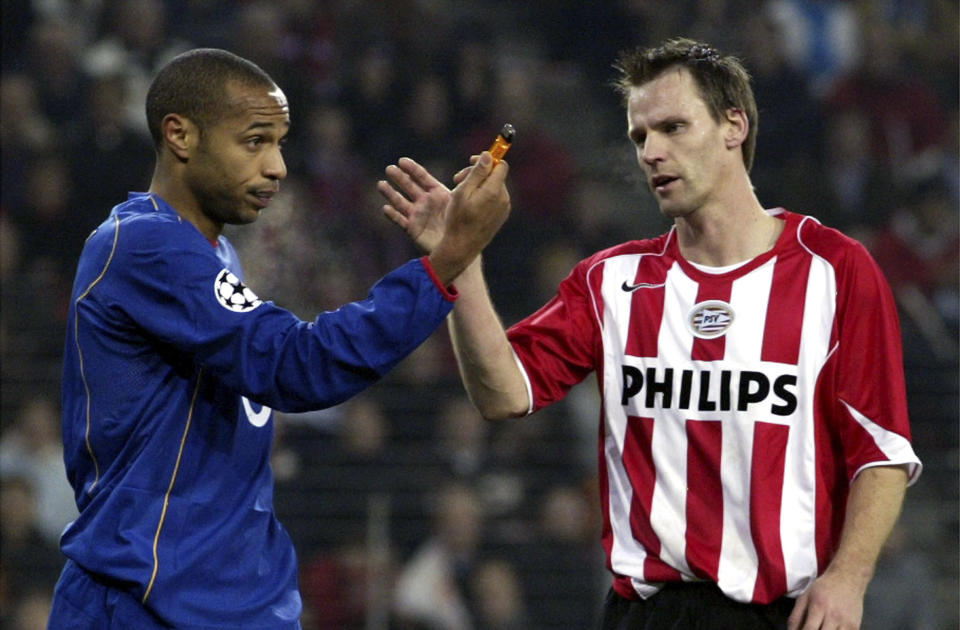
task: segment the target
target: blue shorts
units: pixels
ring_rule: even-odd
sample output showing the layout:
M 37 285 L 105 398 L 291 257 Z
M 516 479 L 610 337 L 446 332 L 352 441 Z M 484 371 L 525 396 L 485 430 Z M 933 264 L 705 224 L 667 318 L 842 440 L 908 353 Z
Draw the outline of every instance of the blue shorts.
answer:
M 94 577 L 72 561 L 68 560 L 56 585 L 47 630 L 167 630 L 171 628 L 145 608 L 135 596 Z
M 47 630 L 170 630 L 175 627 L 163 621 L 141 604 L 139 598 L 123 589 L 121 585 L 100 578 L 84 570 L 73 561 L 68 559 L 55 588 Z M 300 622 L 294 622 L 293 629 L 302 630 Z

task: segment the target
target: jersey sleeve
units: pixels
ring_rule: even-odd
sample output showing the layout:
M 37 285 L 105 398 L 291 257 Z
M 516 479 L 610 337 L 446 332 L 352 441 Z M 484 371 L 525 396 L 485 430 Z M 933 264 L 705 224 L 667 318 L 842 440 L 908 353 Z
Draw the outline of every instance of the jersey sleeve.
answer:
M 104 283 L 100 298 L 126 325 L 135 326 L 174 356 L 204 369 L 225 386 L 260 403 L 282 411 L 299 411 L 330 406 L 343 401 L 378 379 L 427 338 L 442 323 L 452 307 L 453 296 L 438 286 L 427 262 L 415 259 L 384 276 L 363 299 L 322 314 L 309 323 L 270 302 L 260 300 L 243 282 L 238 263 L 230 255 L 233 249 L 223 240 L 218 248 L 202 240 L 185 239 L 182 229 L 152 226 L 152 230 L 120 227 L 116 259 L 106 271 L 112 281 Z
M 838 270 L 836 328 L 838 341 L 833 362 L 833 380 L 835 391 L 833 417 L 841 419 L 838 431 L 844 452 L 848 479 L 852 480 L 863 468 L 879 465 L 908 465 L 911 484 L 920 473 L 921 465 L 912 448 L 904 377 L 901 334 L 896 306 L 889 286 L 875 262 L 859 243 L 851 243 Z
M 598 331 L 591 303 L 585 264 L 581 262 L 560 285 L 554 297 L 537 311 L 508 329 L 507 336 L 530 384 L 532 399 L 532 412 L 562 399 L 571 388 L 583 380 L 596 366 Z

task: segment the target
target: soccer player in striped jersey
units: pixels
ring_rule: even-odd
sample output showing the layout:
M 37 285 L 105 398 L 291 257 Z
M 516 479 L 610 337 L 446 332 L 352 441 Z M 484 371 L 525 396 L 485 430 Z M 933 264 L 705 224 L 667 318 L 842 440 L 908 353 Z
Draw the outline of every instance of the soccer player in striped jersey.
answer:
M 147 95 L 147 119 L 156 144 L 157 166 L 148 192 L 131 194 L 87 240 L 78 265 L 69 314 L 63 378 L 63 430 L 66 467 L 81 514 L 62 534 L 61 547 L 68 559 L 55 590 L 49 629 L 223 629 L 298 630 L 302 609 L 293 544 L 273 512 L 270 458 L 274 427 L 272 409 L 299 411 L 335 405 L 370 385 L 428 337 L 445 320 L 457 295 L 449 284 L 479 253 L 510 213 L 504 166 L 495 168 L 488 152 L 454 194 L 441 243 L 428 254 L 385 275 L 364 299 L 304 322 L 245 287 L 236 251 L 221 233 L 224 224 L 249 224 L 268 208 L 287 172 L 281 150 L 291 122 L 284 94 L 259 67 L 224 50 L 196 49 L 176 57 L 158 73 Z
M 675 223 L 668 233 L 650 239 L 623 243 L 580 261 L 544 307 L 504 331 L 489 298 L 478 260 L 456 281 L 461 294 L 449 323 L 465 386 L 485 418 L 523 417 L 557 401 L 591 372 L 596 373 L 602 401 L 598 458 L 603 521 L 602 540 L 613 582 L 605 604 L 602 628 L 727 628 L 854 629 L 860 627 L 864 595 L 879 552 L 901 509 L 906 486 L 917 478 L 921 465 L 911 446 L 897 314 L 887 283 L 862 245 L 806 215 L 761 207 L 750 181 L 758 114 L 747 73 L 738 60 L 699 42 L 677 38 L 657 47 L 626 52 L 617 60 L 630 137 L 640 167 L 662 212 Z M 382 190 L 388 215 L 401 225 L 430 223 L 439 183 L 416 163 L 404 161 L 390 174 L 404 194 Z

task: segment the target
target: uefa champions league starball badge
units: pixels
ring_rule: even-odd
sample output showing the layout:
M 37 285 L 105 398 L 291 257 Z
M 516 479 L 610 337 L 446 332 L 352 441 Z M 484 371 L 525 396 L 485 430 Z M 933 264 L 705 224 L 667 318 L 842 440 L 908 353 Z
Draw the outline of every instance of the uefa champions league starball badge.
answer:
M 227 269 L 223 269 L 218 275 L 215 282 L 215 294 L 218 301 L 224 308 L 239 313 L 251 311 L 263 303 L 253 291 L 244 285 L 238 277 Z

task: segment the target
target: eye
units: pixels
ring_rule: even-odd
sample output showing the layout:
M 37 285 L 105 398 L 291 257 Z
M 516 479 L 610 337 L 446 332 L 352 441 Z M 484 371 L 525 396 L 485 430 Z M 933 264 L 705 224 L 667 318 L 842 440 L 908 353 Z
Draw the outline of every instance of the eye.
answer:
M 246 139 L 245 143 L 249 149 L 257 149 L 264 142 L 264 138 L 261 136 L 256 136 Z
M 682 123 L 676 122 L 670 122 L 665 127 L 665 131 L 668 133 L 674 133 L 682 129 L 683 126 Z

